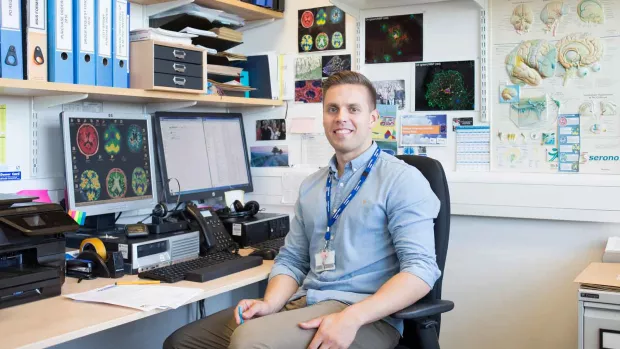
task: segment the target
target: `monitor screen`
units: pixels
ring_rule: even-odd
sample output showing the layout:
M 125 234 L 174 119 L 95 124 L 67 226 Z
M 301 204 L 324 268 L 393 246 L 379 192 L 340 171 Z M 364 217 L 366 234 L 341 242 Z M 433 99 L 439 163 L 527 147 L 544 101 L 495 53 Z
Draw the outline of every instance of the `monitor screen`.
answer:
M 67 113 L 62 114 L 68 201 L 69 208 L 85 212 L 90 215 L 119 212 L 153 207 L 157 202 L 153 187 L 155 181 L 151 121 L 148 115 L 131 115 L 117 116 L 101 113 Z
M 222 195 L 227 191 L 239 189 L 248 192 L 252 192 L 252 184 L 243 125 L 241 114 L 193 113 L 183 113 L 163 112 L 156 114 L 156 127 L 158 156 L 166 199 L 170 202 L 177 200 L 180 193 L 182 200 L 200 200 Z

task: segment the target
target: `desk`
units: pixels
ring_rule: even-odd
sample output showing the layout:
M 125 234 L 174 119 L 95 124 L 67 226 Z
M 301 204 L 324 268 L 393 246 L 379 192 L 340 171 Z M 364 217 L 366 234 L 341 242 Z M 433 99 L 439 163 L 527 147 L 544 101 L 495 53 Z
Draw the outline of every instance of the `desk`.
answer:
M 103 304 L 77 302 L 64 297 L 61 296 L 12 307 L 0 310 L 0 349 L 11 348 L 45 348 L 141 319 L 166 311 L 167 310 L 157 310 L 146 312 L 126 308 Z M 205 290 L 201 295 L 191 300 L 188 304 L 240 288 L 267 279 L 274 261 L 264 261 L 263 265 L 204 283 L 197 283 L 185 281 L 170 284 L 176 286 L 198 288 Z M 62 288 L 62 295 L 84 292 L 113 283 L 120 280 L 129 281 L 138 279 L 137 275 L 129 275 L 119 279 L 108 279 L 100 278 L 93 280 L 85 280 L 80 283 L 74 278 L 67 278 Z M 243 255 L 250 251 L 242 251 Z

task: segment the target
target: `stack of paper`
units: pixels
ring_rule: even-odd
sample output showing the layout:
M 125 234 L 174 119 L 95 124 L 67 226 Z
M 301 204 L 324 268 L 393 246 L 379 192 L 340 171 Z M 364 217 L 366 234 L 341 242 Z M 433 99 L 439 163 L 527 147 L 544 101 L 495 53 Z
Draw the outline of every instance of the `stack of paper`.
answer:
M 581 287 L 584 288 L 607 291 L 620 292 L 620 264 L 614 263 L 591 263 L 574 281 L 581 284 Z
M 192 45 L 192 38 L 199 36 L 194 34 L 188 33 L 182 33 L 166 30 L 159 28 L 146 28 L 142 29 L 132 30 L 130 33 L 130 42 L 138 41 L 151 40 L 164 42 L 185 45 Z
M 189 4 L 187 5 L 181 6 L 165 12 L 152 16 L 153 19 L 162 18 L 178 15 L 185 14 L 206 19 L 211 22 L 218 22 L 224 25 L 230 25 L 239 27 L 245 25 L 245 20 L 239 16 L 227 13 L 223 11 L 206 8 L 195 4 Z
M 219 36 L 215 33 L 211 31 L 209 31 L 197 29 L 190 27 L 186 27 L 180 31 L 180 33 L 184 33 L 193 34 L 195 38 L 197 36 L 213 37 L 217 37 Z
M 237 81 L 230 81 L 225 83 L 221 83 L 210 79 L 208 79 L 208 82 L 219 88 L 224 91 L 229 91 L 244 92 L 256 90 L 256 89 L 248 86 L 244 86 L 242 85 Z
M 608 263 L 620 263 L 620 237 L 609 237 L 603 256 L 602 261 Z
M 208 52 L 208 54 L 213 56 L 225 58 L 230 62 L 235 61 L 247 61 L 247 56 L 240 54 L 236 54 L 228 52 L 220 52 L 212 53 L 214 54 Z
M 207 70 L 208 74 L 213 74 L 227 76 L 232 76 L 236 77 L 240 76 L 241 72 L 242 72 L 242 68 L 231 67 L 219 65 L 209 64 L 207 64 Z
M 201 289 L 158 285 L 131 285 L 121 286 L 112 285 L 82 293 L 66 295 L 66 297 L 79 301 L 111 304 L 145 311 L 149 311 L 157 309 L 175 309 L 190 302 L 194 298 L 198 296 L 203 292 Z
M 243 40 L 243 33 L 235 30 L 223 27 L 221 28 L 216 28 L 209 30 L 212 32 L 216 34 L 221 38 L 226 40 L 238 42 L 242 42 Z

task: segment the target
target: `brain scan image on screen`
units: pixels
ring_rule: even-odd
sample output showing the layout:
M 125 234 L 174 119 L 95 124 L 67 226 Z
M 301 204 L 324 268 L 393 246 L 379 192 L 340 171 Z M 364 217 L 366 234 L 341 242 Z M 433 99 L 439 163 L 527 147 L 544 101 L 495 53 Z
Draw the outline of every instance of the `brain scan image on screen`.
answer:
M 86 170 L 81 173 L 78 186 L 80 193 L 85 201 L 96 201 L 100 198 L 101 192 L 101 186 L 97 172 L 90 170 Z
M 112 198 L 120 198 L 124 197 L 127 191 L 127 178 L 125 174 L 122 169 L 116 168 L 112 168 L 108 173 L 106 179 L 106 188 L 108 195 Z
M 138 196 L 142 196 L 146 194 L 148 190 L 149 186 L 149 178 L 145 170 L 141 167 L 137 167 L 132 171 L 131 183 L 133 192 Z
M 143 131 L 139 126 L 135 125 L 129 126 L 126 138 L 127 140 L 127 144 L 129 151 L 136 153 L 136 152 L 140 152 L 143 146 Z
M 97 153 L 99 146 L 99 136 L 96 128 L 92 124 L 84 123 L 79 128 L 76 135 L 77 141 L 77 145 L 79 150 L 84 156 L 89 157 L 94 155 Z
M 104 148 L 106 152 L 110 155 L 116 155 L 120 152 L 121 144 L 121 134 L 116 125 L 110 124 L 107 128 L 104 134 Z
M 115 203 L 131 200 L 137 197 L 148 199 L 153 197 L 151 173 L 151 158 L 147 123 L 146 119 L 96 118 L 73 118 L 69 119 L 70 158 L 69 157 L 73 183 L 69 184 L 74 191 L 73 199 L 77 208 L 86 205 Z

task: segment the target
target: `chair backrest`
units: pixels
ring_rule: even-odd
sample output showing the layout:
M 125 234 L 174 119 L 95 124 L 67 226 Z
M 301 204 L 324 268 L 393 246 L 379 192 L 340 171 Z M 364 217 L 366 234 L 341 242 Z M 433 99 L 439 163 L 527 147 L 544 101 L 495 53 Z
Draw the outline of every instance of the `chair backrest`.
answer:
M 442 273 L 442 277 L 438 279 L 430 293 L 424 299 L 441 299 L 442 285 L 443 276 L 448 248 L 450 225 L 450 198 L 448 185 L 444 170 L 440 162 L 431 158 L 421 156 L 407 155 L 396 156 L 408 164 L 417 168 L 428 181 L 432 190 L 441 202 L 440 210 L 437 217 L 434 221 L 434 230 L 436 258 L 438 266 Z M 436 321 L 439 321 L 439 317 L 437 317 Z

